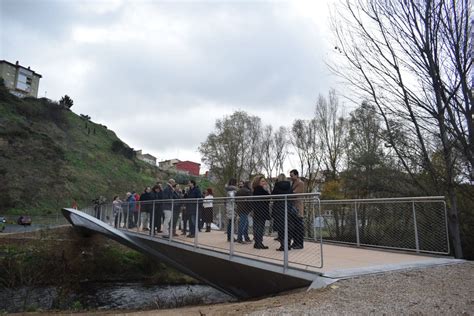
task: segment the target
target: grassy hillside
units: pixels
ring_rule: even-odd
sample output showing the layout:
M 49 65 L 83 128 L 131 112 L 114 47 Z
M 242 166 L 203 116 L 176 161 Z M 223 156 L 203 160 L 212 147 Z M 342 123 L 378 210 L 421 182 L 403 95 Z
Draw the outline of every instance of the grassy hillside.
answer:
M 157 168 L 148 165 L 130 156 L 131 149 L 120 141 L 114 132 L 99 124 L 94 123 L 45 98 L 39 99 L 30 98 L 20 99 L 12 95 L 0 83 L 0 214 L 11 213 L 49 214 L 57 212 L 61 207 L 70 206 L 73 198 L 78 201 L 79 207 L 92 204 L 91 200 L 99 195 L 103 195 L 110 199 L 115 193 L 123 196 L 126 191 L 134 190 L 141 191 L 145 185 L 154 184 L 159 175 Z

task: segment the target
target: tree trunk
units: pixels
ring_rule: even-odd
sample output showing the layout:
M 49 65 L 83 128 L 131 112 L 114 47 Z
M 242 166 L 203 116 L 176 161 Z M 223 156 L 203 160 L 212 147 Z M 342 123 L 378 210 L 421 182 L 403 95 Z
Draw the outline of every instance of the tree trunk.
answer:
M 463 258 L 463 253 L 461 245 L 460 229 L 459 222 L 457 206 L 457 202 L 456 193 L 453 188 L 448 188 L 448 192 L 449 196 L 448 197 L 450 205 L 447 209 L 449 234 L 452 247 L 453 247 L 454 256 L 459 259 Z

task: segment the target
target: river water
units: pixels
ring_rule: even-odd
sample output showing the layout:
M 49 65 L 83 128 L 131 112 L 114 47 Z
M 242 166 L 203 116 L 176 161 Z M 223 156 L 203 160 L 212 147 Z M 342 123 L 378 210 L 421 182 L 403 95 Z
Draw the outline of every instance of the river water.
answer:
M 14 312 L 58 310 L 84 310 L 93 309 L 106 310 L 125 309 L 144 310 L 166 308 L 174 308 L 189 305 L 202 305 L 236 301 L 232 297 L 206 285 L 174 285 L 170 286 L 156 285 L 145 285 L 141 283 L 84 283 L 76 293 L 60 294 L 59 288 L 51 287 L 25 287 L 14 289 L 0 289 L 0 312 Z

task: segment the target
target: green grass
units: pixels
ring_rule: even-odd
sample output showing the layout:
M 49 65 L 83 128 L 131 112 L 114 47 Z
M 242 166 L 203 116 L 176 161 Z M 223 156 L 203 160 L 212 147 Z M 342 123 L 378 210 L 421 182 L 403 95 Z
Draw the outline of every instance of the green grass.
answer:
M 75 199 L 80 207 L 92 205 L 92 200 L 101 195 L 106 197 L 109 203 L 116 194 L 122 197 L 129 191 L 142 192 L 144 187 L 152 185 L 159 179 L 163 181 L 178 175 L 161 172 L 156 168 L 134 158 L 130 159 L 120 153 L 112 152 L 113 142 L 121 142 L 113 131 L 109 130 L 104 126 L 85 119 L 69 110 L 59 107 L 57 103 L 42 99 L 27 98 L 22 100 L 8 93 L 4 86 L 0 86 L 0 179 L 0 215 L 27 214 L 34 215 L 57 214 L 62 207 L 70 207 Z M 202 190 L 213 185 L 206 179 L 197 178 L 197 181 Z
M 122 195 L 126 192 L 134 189 L 141 191 L 143 187 L 154 184 L 159 175 L 157 169 L 135 159 L 130 159 L 111 151 L 112 143 L 119 140 L 114 133 L 103 126 L 84 119 L 72 112 L 58 107 L 56 103 L 41 99 L 19 99 L 7 92 L 4 87 L 0 87 L 0 161 L 0 176 L 5 179 L 0 184 L 0 214 L 18 213 L 41 214 L 55 213 L 62 207 L 71 205 L 74 198 L 81 206 L 91 205 L 91 200 L 101 194 L 109 200 L 116 194 Z

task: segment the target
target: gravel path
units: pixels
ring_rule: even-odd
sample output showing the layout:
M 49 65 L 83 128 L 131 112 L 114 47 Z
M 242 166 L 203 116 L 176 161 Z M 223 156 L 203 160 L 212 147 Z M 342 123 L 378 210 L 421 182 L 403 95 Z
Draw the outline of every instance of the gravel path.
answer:
M 166 310 L 130 313 L 126 315 L 273 315 L 375 315 L 392 314 L 443 315 L 474 315 L 474 261 L 465 263 L 412 270 L 407 270 L 374 275 L 363 276 L 351 279 L 341 280 L 322 290 L 300 291 L 254 301 Z

